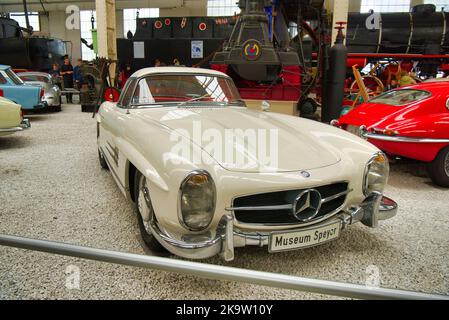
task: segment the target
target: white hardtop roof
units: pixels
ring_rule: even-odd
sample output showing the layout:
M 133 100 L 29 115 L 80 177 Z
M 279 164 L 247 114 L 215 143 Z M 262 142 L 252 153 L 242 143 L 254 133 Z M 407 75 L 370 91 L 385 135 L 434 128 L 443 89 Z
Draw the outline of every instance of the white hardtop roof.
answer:
M 182 67 L 175 66 L 173 67 L 160 67 L 144 68 L 139 70 L 134 73 L 131 77 L 141 77 L 146 75 L 157 74 L 181 74 L 179 73 L 186 74 L 203 74 L 217 76 L 223 76 L 228 77 L 227 75 L 221 72 L 213 70 L 200 68 L 196 68 Z
M 22 72 L 17 72 L 16 74 L 20 76 L 21 75 L 33 75 L 42 76 L 51 77 L 51 75 L 47 73 L 43 72 L 33 71 L 26 71 Z

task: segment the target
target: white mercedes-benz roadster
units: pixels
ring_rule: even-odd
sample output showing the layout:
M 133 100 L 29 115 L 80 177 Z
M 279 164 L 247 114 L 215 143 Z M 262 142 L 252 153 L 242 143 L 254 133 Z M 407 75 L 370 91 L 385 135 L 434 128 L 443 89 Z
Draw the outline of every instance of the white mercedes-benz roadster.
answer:
M 332 126 L 300 118 L 270 112 L 266 103 L 263 111 L 249 110 L 241 99 L 233 81 L 225 74 L 211 70 L 175 67 L 141 69 L 130 77 L 117 103 L 103 102 L 97 115 L 97 133 L 100 165 L 110 170 L 114 179 L 126 198 L 135 203 L 142 239 L 152 251 L 167 251 L 183 257 L 198 259 L 206 258 L 219 254 L 227 261 L 234 259 L 234 248 L 248 246 L 267 246 L 269 252 L 299 249 L 319 245 L 338 238 L 344 228 L 359 221 L 370 227 L 376 227 L 379 221 L 396 216 L 397 204 L 382 194 L 389 174 L 388 159 L 376 147 L 360 138 Z

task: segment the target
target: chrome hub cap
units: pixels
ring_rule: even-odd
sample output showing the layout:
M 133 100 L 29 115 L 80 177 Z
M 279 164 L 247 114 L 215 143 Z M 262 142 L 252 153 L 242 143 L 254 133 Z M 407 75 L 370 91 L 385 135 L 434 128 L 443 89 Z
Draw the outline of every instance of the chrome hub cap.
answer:
M 148 233 L 151 234 L 149 226 L 149 224 L 153 217 L 153 212 L 151 202 L 149 196 L 149 190 L 147 186 L 146 180 L 143 176 L 139 183 L 138 209 L 142 219 L 145 228 Z
M 449 152 L 447 153 L 446 154 L 444 162 L 444 168 L 446 176 L 448 176 L 449 178 Z

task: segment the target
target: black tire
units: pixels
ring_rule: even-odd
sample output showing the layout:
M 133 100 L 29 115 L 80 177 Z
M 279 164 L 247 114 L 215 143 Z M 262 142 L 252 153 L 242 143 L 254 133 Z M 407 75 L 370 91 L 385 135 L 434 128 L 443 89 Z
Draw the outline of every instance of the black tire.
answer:
M 59 112 L 63 109 L 61 109 L 61 105 L 57 105 L 59 106 L 53 106 L 49 107 L 49 111 L 54 112 Z
M 427 170 L 430 177 L 435 184 L 442 187 L 449 187 L 449 145 L 440 151 L 435 159 L 427 165 Z
M 99 161 L 100 165 L 103 169 L 108 170 L 109 170 L 108 164 L 107 163 L 101 151 L 99 150 L 98 149 Z
M 136 170 L 134 182 L 135 208 L 137 216 L 140 231 L 142 239 L 147 247 L 154 253 L 162 254 L 166 254 L 167 250 L 161 245 L 151 233 L 146 230 L 144 222 L 139 205 L 144 206 L 150 211 L 150 216 L 155 214 L 151 202 L 149 194 L 148 188 L 146 189 L 148 197 L 145 200 L 143 197 L 143 192 L 141 192 L 142 187 L 145 182 L 145 178 L 140 172 Z

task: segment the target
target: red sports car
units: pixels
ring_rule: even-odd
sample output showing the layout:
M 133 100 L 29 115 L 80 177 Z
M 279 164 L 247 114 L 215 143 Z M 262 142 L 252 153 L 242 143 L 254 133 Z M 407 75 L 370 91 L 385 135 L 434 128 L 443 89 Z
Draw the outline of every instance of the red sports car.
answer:
M 359 106 L 332 123 L 334 125 L 358 135 L 362 136 L 388 154 L 419 160 L 427 163 L 429 177 L 438 185 L 449 188 L 449 81 L 441 81 L 439 82 L 428 82 L 396 89 L 382 94 Z

